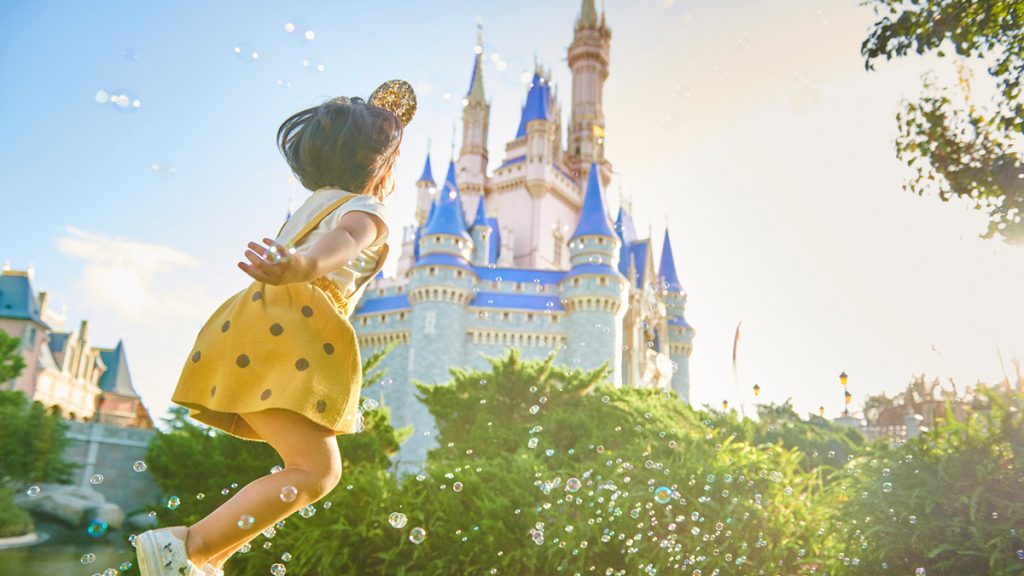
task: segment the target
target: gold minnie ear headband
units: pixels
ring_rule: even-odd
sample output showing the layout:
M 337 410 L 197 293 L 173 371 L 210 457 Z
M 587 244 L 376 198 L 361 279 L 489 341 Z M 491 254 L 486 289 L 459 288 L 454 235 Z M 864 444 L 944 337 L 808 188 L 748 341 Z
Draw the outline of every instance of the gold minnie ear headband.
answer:
M 367 102 L 358 97 L 349 98 L 341 97 L 331 100 L 346 103 L 364 103 L 387 110 L 393 114 L 399 119 L 403 126 L 407 126 L 416 112 L 417 104 L 415 93 L 411 85 L 407 81 L 395 79 L 385 82 L 375 89 Z

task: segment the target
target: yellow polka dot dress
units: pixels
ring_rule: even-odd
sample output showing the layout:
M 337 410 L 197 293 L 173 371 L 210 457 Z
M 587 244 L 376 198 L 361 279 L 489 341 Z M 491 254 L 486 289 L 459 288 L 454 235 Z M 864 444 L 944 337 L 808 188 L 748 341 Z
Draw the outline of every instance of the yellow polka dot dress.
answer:
M 319 278 L 313 282 L 276 286 L 257 281 L 224 302 L 202 327 L 183 369 L 172 399 L 176 403 L 189 408 L 191 417 L 243 439 L 263 440 L 239 415 L 274 408 L 291 410 L 338 434 L 357 432 L 358 405 L 362 382 L 361 359 L 355 332 L 347 317 L 362 291 L 345 300 L 330 280 Z M 303 227 L 291 243 L 296 244 L 328 215 L 356 195 L 348 195 L 330 204 Z M 375 267 L 367 280 L 379 272 L 387 253 L 387 247 L 384 243 Z

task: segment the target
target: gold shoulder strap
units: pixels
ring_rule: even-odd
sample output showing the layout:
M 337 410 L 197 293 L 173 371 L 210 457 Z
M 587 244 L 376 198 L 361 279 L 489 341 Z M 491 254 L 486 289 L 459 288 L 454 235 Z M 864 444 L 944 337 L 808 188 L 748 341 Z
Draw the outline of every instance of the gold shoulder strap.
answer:
M 292 239 L 287 242 L 281 242 L 287 246 L 294 246 L 319 225 L 322 220 L 343 204 L 352 199 L 355 195 L 351 193 L 332 202 L 307 222 L 295 235 Z M 286 221 L 282 226 L 278 233 L 279 237 L 288 221 Z

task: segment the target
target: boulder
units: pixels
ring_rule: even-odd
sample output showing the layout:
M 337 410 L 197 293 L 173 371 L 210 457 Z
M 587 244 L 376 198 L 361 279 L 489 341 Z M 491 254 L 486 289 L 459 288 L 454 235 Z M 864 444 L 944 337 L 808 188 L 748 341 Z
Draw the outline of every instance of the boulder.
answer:
M 133 530 L 137 529 L 141 530 L 145 530 L 157 527 L 157 517 L 152 517 L 147 513 L 138 513 L 128 517 L 126 521 L 126 528 Z
M 88 510 L 83 519 L 86 525 L 94 520 L 98 520 L 106 523 L 109 529 L 120 529 L 124 526 L 125 514 L 122 509 L 117 505 L 109 502 L 105 502 L 97 506 Z
M 24 493 L 18 495 L 15 499 L 16 504 L 33 513 L 53 518 L 71 527 L 81 527 L 94 519 L 104 520 L 111 528 L 120 528 L 124 523 L 124 513 L 117 504 L 108 503 L 103 495 L 95 490 L 76 486 L 53 484 L 42 484 L 38 495 L 31 497 Z

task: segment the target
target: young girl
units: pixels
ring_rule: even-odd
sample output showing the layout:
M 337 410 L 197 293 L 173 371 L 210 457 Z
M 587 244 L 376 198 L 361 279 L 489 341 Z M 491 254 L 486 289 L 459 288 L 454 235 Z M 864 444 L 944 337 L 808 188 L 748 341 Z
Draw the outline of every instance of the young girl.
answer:
M 366 284 L 380 269 L 387 254 L 384 200 L 394 189 L 393 168 L 404 128 L 415 111 L 415 95 L 406 81 L 391 81 L 378 88 L 367 102 L 359 98 L 338 98 L 293 115 L 278 128 L 278 145 L 298 180 L 313 193 L 280 229 L 277 239 L 249 243 L 239 267 L 256 281 L 224 303 L 204 325 L 189 356 L 172 399 L 190 410 L 191 417 L 236 436 L 269 443 L 283 459 L 284 469 L 251 482 L 220 507 L 195 524 L 140 533 L 135 542 L 141 576 L 221 575 L 223 563 L 231 554 L 262 531 L 330 492 L 341 479 L 342 463 L 335 435 L 358 431 L 358 405 L 362 381 L 360 351 L 348 317 Z

